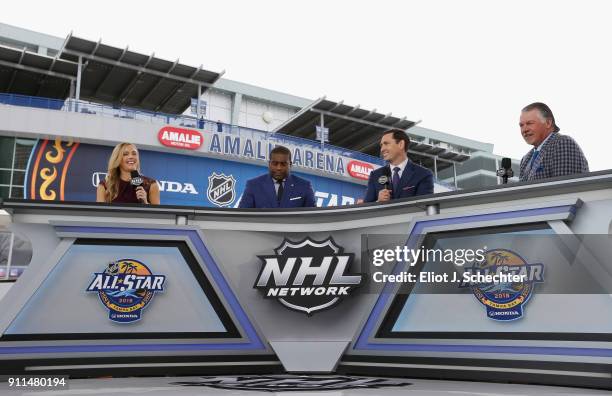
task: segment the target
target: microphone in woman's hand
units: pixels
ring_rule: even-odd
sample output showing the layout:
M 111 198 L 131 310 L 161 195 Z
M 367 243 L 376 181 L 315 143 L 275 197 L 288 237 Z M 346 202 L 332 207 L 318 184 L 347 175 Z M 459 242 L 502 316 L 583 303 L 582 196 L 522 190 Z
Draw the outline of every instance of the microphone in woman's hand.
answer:
M 131 173 L 131 179 L 130 183 L 133 187 L 135 189 L 143 184 L 143 178 L 142 178 L 137 170 L 132 170 Z M 144 203 L 144 200 L 140 199 L 139 200 L 140 203 Z

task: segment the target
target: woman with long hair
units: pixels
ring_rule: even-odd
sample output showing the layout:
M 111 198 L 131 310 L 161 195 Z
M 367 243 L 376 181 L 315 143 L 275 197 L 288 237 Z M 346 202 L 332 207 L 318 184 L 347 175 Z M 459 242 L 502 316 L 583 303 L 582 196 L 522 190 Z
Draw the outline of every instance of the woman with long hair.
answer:
M 96 201 L 108 203 L 139 203 L 156 205 L 160 204 L 160 194 L 159 187 L 155 180 L 142 175 L 143 183 L 139 186 L 135 187 L 131 184 L 132 176 L 131 171 L 140 171 L 139 153 L 134 144 L 124 142 L 115 146 L 109 159 L 106 179 L 100 182 L 97 188 Z

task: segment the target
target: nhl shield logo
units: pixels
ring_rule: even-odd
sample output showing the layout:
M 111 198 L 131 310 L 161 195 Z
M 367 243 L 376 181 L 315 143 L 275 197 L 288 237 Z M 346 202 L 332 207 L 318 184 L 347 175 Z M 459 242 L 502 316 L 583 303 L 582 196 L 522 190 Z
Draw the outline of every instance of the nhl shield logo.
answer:
M 343 248 L 335 243 L 331 236 L 323 241 L 317 241 L 308 237 L 301 241 L 295 242 L 285 239 L 278 248 L 274 249 L 275 254 L 258 256 L 263 264 L 254 287 L 264 292 L 264 297 L 276 299 L 287 308 L 311 315 L 315 312 L 333 307 L 350 294 L 363 283 L 363 276 L 358 273 L 350 273 L 350 267 L 354 257 L 354 253 L 345 253 Z
M 236 181 L 232 175 L 226 176 L 224 173 L 218 174 L 214 172 L 208 178 L 207 196 L 210 202 L 220 207 L 224 207 L 230 205 L 234 200 L 236 195 L 235 190 Z

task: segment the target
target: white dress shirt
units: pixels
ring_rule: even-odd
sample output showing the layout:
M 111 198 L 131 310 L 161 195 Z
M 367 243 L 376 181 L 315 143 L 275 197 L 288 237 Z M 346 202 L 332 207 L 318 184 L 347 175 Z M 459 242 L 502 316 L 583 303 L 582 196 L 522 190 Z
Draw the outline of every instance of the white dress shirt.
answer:
M 401 179 L 403 172 L 406 167 L 408 162 L 408 158 L 406 158 L 403 162 L 397 165 L 388 164 L 391 170 L 391 175 L 393 176 L 394 169 L 395 167 L 399 167 L 400 168 L 398 172 L 399 178 Z

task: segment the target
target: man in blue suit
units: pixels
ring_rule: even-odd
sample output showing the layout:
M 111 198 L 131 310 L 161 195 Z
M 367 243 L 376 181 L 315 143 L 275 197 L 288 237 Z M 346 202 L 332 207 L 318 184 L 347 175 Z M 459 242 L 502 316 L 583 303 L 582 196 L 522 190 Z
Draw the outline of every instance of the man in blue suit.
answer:
M 314 193 L 311 184 L 308 180 L 290 174 L 291 160 L 291 153 L 289 149 L 283 146 L 277 146 L 270 152 L 269 167 L 269 173 L 254 178 L 247 181 L 246 186 L 238 208 L 284 208 L 307 207 L 315 207 Z
M 407 154 L 410 141 L 404 130 L 396 129 L 390 129 L 383 133 L 380 144 L 380 151 L 382 156 L 389 164 L 371 172 L 365 197 L 363 202 L 384 202 L 396 199 L 428 194 L 433 194 L 433 175 L 430 170 L 409 161 Z

